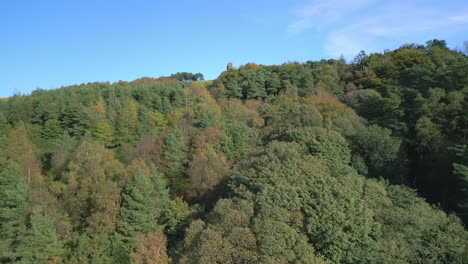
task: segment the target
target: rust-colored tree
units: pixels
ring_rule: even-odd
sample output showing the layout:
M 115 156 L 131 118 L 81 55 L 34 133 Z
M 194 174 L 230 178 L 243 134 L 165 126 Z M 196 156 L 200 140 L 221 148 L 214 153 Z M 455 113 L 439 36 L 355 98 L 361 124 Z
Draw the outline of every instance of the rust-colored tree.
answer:
M 165 264 L 170 263 L 170 259 L 167 253 L 167 239 L 161 229 L 155 232 L 147 235 L 142 235 L 137 239 L 135 252 L 132 252 L 131 255 L 132 260 L 137 264 Z
M 187 170 L 187 174 L 190 180 L 191 185 L 194 189 L 197 196 L 202 196 L 219 184 L 226 174 L 229 168 L 226 159 L 222 153 L 218 153 L 214 150 L 212 145 L 207 143 L 207 138 L 202 134 L 195 137 L 194 142 L 195 149 L 194 150 L 192 159 Z

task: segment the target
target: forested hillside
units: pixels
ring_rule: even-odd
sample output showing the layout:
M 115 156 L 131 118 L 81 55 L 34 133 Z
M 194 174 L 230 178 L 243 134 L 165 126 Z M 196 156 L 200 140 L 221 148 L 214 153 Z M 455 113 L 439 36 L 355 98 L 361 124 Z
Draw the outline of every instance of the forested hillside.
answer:
M 203 82 L 202 74 L 178 73 L 169 77 L 137 79 L 131 82 L 91 83 L 50 90 L 37 90 L 28 95 L 17 95 L 0 101 L 0 263 L 321 263 L 468 263 L 468 233 L 464 227 L 468 222 L 468 57 L 460 52 L 448 49 L 444 41 L 434 40 L 422 45 L 411 44 L 380 54 L 360 53 L 350 64 L 342 60 L 327 60 L 269 66 L 248 64 L 225 71 L 213 82 Z

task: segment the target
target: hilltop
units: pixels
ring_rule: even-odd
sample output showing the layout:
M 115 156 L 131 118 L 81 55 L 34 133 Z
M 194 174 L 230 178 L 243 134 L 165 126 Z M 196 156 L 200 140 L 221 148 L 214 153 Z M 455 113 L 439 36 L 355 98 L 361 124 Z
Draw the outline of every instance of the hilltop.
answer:
M 200 73 L 177 73 L 168 77 L 146 77 L 129 82 L 81 84 L 52 90 L 37 90 L 28 95 L 18 95 L 0 100 L 0 250 L 0 263 L 401 263 L 465 263 L 468 258 L 467 206 L 468 152 L 466 137 L 468 125 L 468 57 L 448 48 L 443 40 L 432 40 L 423 45 L 410 44 L 382 54 L 361 52 L 350 64 L 343 60 L 327 60 L 267 65 L 248 64 L 222 72 L 216 80 L 205 81 Z

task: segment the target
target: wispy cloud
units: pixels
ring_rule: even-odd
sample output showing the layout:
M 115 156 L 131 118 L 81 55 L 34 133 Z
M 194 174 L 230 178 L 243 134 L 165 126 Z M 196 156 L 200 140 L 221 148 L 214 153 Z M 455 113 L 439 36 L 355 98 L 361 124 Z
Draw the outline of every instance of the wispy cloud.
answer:
M 363 49 L 372 51 L 372 47 L 378 47 L 380 43 L 391 42 L 412 41 L 422 39 L 429 39 L 435 37 L 442 37 L 458 33 L 468 33 L 468 5 L 458 3 L 444 4 L 419 0 L 409 2 L 401 0 L 392 1 L 387 3 L 376 0 L 311 0 L 304 3 L 292 12 L 295 14 L 294 20 L 288 25 L 288 34 L 303 34 L 314 31 L 325 33 L 324 49 L 328 56 L 338 56 L 342 54 L 348 57 L 353 56 Z
M 376 0 L 350 0 L 346 1 L 340 0 L 312 0 L 299 7 L 292 12 L 296 14 L 296 19 L 289 25 L 288 30 L 293 33 L 298 33 L 311 28 L 315 28 L 319 29 L 331 23 L 336 23 L 355 11 L 363 8 L 372 4 Z
M 457 23 L 468 23 L 468 14 L 464 14 L 466 15 L 453 16 L 449 17 L 449 21 Z

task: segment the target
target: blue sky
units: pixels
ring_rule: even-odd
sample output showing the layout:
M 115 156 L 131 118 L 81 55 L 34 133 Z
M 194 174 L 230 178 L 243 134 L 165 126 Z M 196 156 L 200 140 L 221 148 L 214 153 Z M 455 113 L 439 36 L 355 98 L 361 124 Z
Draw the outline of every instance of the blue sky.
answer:
M 351 59 L 362 49 L 371 52 L 381 52 L 386 49 L 393 49 L 405 43 L 421 43 L 434 38 L 445 39 L 451 48 L 462 48 L 464 40 L 468 40 L 468 1 L 396 0 L 391 1 L 371 0 L 254 0 L 220 1 L 208 0 L 189 1 L 127 0 L 33 1 L 17 0 L 4 0 L 0 4 L 0 97 L 6 97 L 18 92 L 29 93 L 37 88 L 48 89 L 75 84 L 99 81 L 133 80 L 145 76 L 153 77 L 166 76 L 179 71 L 202 72 L 206 79 L 214 79 L 224 70 L 227 62 L 233 62 L 235 67 L 250 62 L 269 65 L 292 61 L 318 60 L 324 58 L 338 58 L 342 53 L 347 59 Z

